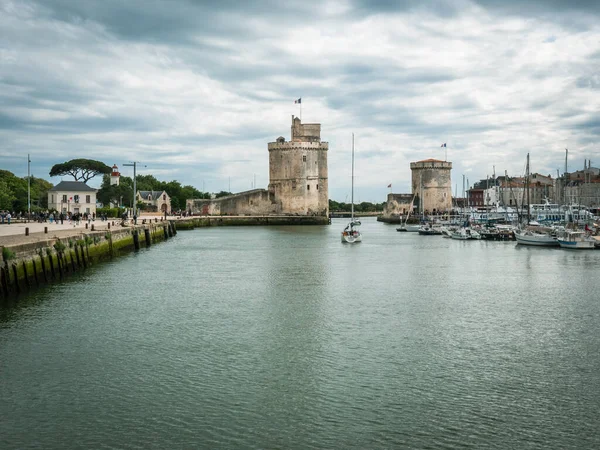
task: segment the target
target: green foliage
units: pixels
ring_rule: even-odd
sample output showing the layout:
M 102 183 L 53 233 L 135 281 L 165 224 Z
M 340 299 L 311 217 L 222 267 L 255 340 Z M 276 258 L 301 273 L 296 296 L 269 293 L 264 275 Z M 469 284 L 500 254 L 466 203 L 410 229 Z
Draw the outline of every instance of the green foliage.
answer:
M 121 206 L 125 205 L 130 206 L 133 198 L 133 182 L 131 178 L 122 176 L 120 178 L 119 185 L 110 185 L 110 175 L 105 174 L 100 188 L 97 193 L 97 197 L 98 201 L 103 203 L 107 207 L 109 207 L 110 203 L 116 204 Z
M 109 241 L 111 238 L 111 232 L 107 231 L 104 236 L 105 238 L 105 240 Z
M 63 253 L 66 247 L 65 244 L 60 241 L 60 239 L 59 238 L 53 247 L 60 256 Z
M 378 203 L 362 202 L 359 204 L 355 204 L 354 207 L 355 212 L 382 212 L 386 202 Z M 351 203 L 338 202 L 333 200 L 329 200 L 329 211 L 346 212 L 351 212 Z
M 0 170 L 0 210 L 6 210 L 27 212 L 28 208 L 28 184 L 27 177 L 20 178 L 8 171 Z M 53 185 L 45 180 L 31 176 L 30 181 L 31 209 L 34 212 L 47 208 L 47 203 L 48 191 Z
M 85 182 L 99 174 L 107 174 L 111 173 L 111 168 L 102 162 L 88 159 L 74 159 L 67 162 L 56 164 L 50 170 L 50 176 L 58 176 L 71 175 L 77 181 L 81 181 Z
M 12 251 L 6 247 L 3 247 L 2 250 L 2 256 L 3 260 L 7 262 L 10 260 L 15 259 L 16 255 L 15 252 Z
M 225 191 L 221 191 L 215 195 L 215 198 L 219 198 L 231 195 L 233 194 L 230 192 Z
M 93 237 L 93 241 L 94 245 L 98 244 L 100 241 L 100 237 L 95 235 Z
M 92 238 L 90 236 L 86 235 L 83 240 L 83 242 L 87 248 L 88 246 L 94 242 Z
M 0 180 L 0 210 L 13 210 L 13 203 L 16 199 L 16 197 L 8 185 L 4 180 Z
M 73 248 L 74 246 L 74 241 L 71 239 L 69 239 L 68 242 L 69 248 Z
M 121 216 L 124 212 L 124 208 L 116 208 L 104 207 L 102 208 L 98 208 L 96 212 L 96 216 L 99 217 L 97 216 L 105 215 L 110 218 L 117 218 Z

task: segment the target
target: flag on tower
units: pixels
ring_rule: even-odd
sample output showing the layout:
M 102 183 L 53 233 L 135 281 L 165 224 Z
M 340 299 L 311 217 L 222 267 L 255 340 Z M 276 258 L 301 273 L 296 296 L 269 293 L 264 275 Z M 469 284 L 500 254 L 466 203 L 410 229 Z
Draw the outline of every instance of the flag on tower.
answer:
M 392 184 L 390 184 L 386 187 L 391 188 L 392 186 Z
M 293 102 L 296 104 L 301 104 L 301 98 L 299 98 Z
M 446 147 L 446 143 L 444 143 L 440 146 L 442 147 Z

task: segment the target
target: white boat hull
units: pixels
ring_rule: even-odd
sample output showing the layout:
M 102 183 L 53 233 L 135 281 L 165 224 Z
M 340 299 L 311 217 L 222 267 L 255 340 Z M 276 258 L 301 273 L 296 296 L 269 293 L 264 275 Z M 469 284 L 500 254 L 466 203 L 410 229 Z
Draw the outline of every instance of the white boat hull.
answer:
M 347 231 L 342 232 L 341 238 L 341 242 L 344 243 L 358 243 L 362 241 L 362 236 L 360 232 L 355 230 L 356 231 L 350 232 L 345 232 Z
M 558 242 L 556 238 L 550 235 L 534 233 L 530 234 L 515 232 L 515 236 L 517 244 L 535 246 L 559 246 Z
M 591 240 L 583 240 L 579 241 L 579 240 L 574 241 L 558 239 L 558 243 L 561 248 L 576 249 L 595 249 L 595 242 Z
M 417 232 L 420 230 L 421 226 L 422 225 L 416 224 L 405 224 L 398 228 L 397 227 L 397 231 L 413 232 Z

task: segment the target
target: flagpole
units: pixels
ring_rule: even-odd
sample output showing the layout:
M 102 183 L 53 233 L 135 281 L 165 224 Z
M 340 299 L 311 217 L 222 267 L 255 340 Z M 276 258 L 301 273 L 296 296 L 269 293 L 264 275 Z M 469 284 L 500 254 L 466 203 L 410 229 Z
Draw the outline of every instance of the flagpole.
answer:
M 300 108 L 300 119 L 302 122 L 302 106 L 301 97 L 300 99 L 300 104 L 299 102 Z

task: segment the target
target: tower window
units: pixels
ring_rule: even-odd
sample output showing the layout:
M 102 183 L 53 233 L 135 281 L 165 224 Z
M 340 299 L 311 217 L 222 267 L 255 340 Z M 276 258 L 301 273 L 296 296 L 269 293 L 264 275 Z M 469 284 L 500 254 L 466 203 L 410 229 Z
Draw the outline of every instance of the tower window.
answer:
M 303 162 L 306 162 L 306 155 L 303 155 Z
M 319 189 L 319 185 L 317 183 L 316 188 L 317 191 Z
M 307 190 L 310 190 L 310 185 L 307 185 Z
M 296 181 L 292 181 L 292 189 L 296 189 Z

